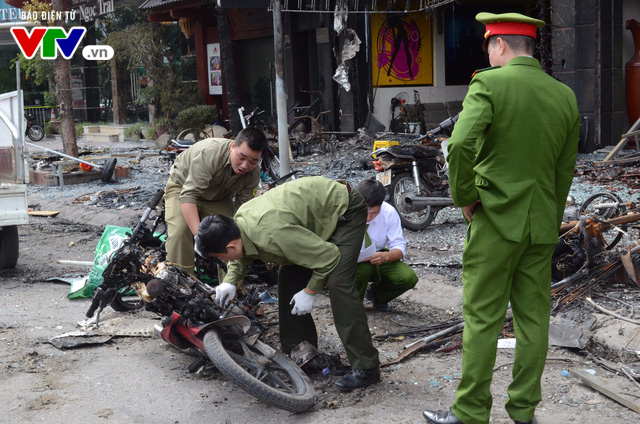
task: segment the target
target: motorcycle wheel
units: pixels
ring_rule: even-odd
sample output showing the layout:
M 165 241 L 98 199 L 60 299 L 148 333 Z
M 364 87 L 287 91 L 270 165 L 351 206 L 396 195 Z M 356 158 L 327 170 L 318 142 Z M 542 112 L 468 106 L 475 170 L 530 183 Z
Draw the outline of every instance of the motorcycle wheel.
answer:
M 111 158 L 106 161 L 106 162 L 103 168 L 101 179 L 104 183 L 111 181 L 114 175 L 115 168 L 117 160 L 116 158 Z
M 258 340 L 252 345 L 247 344 L 242 338 L 235 334 L 230 337 L 221 337 L 220 329 L 210 329 L 204 334 L 203 343 L 207 354 L 213 363 L 221 372 L 249 394 L 264 402 L 282 409 L 294 412 L 302 412 L 311 408 L 315 403 L 315 391 L 308 377 L 294 362 L 282 353 Z
M 263 169 L 267 174 L 274 182 L 280 179 L 280 163 L 279 158 L 275 152 L 269 147 L 269 149 L 263 153 L 262 163 Z
M 14 268 L 17 264 L 19 253 L 19 240 L 18 227 L 15 225 L 2 227 L 0 229 L 0 269 L 10 268 Z
M 588 218 L 594 218 L 602 221 L 613 218 L 621 214 L 625 209 L 624 204 L 620 197 L 613 193 L 603 192 L 590 196 L 581 206 L 579 210 L 579 215 Z M 605 250 L 609 250 L 619 243 L 624 234 L 615 227 L 611 227 L 602 231 Z M 599 206 L 606 203 L 617 203 L 619 206 L 608 207 L 604 208 Z M 627 225 L 619 225 L 620 230 L 627 231 Z
M 45 130 L 40 125 L 36 124 L 31 124 L 28 129 L 27 132 L 27 136 L 33 141 L 39 141 L 43 139 L 45 135 Z
M 144 301 L 140 297 L 136 296 L 126 296 L 125 293 L 131 290 L 128 287 L 117 293 L 114 299 L 111 304 L 111 307 L 116 311 L 121 312 L 125 312 L 142 308 L 144 305 Z
M 415 231 L 422 230 L 429 226 L 436 216 L 441 207 L 436 207 L 432 206 L 422 207 L 410 206 L 403 200 L 408 194 L 419 195 L 420 191 L 419 187 L 416 187 L 412 174 L 408 172 L 396 174 L 392 177 L 391 186 L 392 190 L 390 202 L 396 209 L 400 217 L 402 227 Z M 427 185 L 426 181 L 421 178 L 421 184 Z

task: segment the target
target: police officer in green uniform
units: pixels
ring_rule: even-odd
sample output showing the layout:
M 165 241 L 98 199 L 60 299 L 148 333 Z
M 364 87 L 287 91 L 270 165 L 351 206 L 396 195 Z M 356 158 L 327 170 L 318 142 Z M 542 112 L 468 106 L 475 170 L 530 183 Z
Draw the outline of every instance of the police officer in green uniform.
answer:
M 336 329 L 344 345 L 352 370 L 335 383 L 338 388 L 346 391 L 367 386 L 380 381 L 378 352 L 373 345 L 363 304 L 358 295 L 355 283 L 357 259 L 364 234 L 367 209 L 363 197 L 349 186 L 323 177 L 307 177 L 291 181 L 272 189 L 242 205 L 232 219 L 219 215 L 207 216 L 200 225 L 196 239 L 196 248 L 202 254 L 230 260 L 224 281 L 216 289 L 216 303 L 223 306 L 234 297 L 252 261 L 257 258 L 279 265 L 278 288 L 280 339 L 283 352 L 288 353 L 301 342 L 307 341 L 317 347 L 317 333 L 311 313 L 316 293 L 327 285 Z
M 579 114 L 575 95 L 569 88 L 543 72 L 538 61 L 532 57 L 537 29 L 546 23 L 515 13 L 500 14 L 480 13 L 475 18 L 486 25 L 484 47 L 494 68 L 478 73 L 472 78 L 459 120 L 449 141 L 448 162 L 452 195 L 456 205 L 461 207 L 468 226 L 463 254 L 463 308 L 465 323 L 463 338 L 462 375 L 451 410 L 442 412 L 424 411 L 423 415 L 428 422 L 443 424 L 463 423 L 467 424 L 488 423 L 492 404 L 490 389 L 498 339 L 509 302 L 513 311 L 516 346 L 511 382 L 505 407 L 511 418 L 517 423 L 532 422 L 536 406 L 541 400 L 540 381 L 547 355 L 550 305 L 551 260 L 566 200 L 573 176 L 579 136 Z
M 171 169 L 164 196 L 165 204 L 165 217 L 168 227 L 168 237 L 166 242 L 167 260 L 178 265 L 192 274 L 194 269 L 194 238 L 202 217 L 214 214 L 233 216 L 237 206 L 252 198 L 260 180 L 259 164 L 264 150 L 268 147 L 266 137 L 261 129 L 250 127 L 242 130 L 234 140 L 218 138 L 210 138 L 198 142 L 177 157 Z

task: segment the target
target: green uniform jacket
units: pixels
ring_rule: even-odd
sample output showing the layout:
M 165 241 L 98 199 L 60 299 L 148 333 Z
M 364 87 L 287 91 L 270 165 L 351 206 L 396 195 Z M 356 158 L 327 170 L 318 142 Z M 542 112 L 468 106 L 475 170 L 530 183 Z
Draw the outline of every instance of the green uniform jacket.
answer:
M 260 181 L 260 168 L 257 167 L 251 171 L 241 175 L 236 174 L 233 170 L 230 161 L 230 148 L 233 140 L 210 138 L 198 142 L 182 153 L 177 157 L 170 171 L 170 180 L 176 183 L 182 187 L 178 202 L 196 204 L 200 201 L 208 202 L 221 200 L 236 195 L 236 205 L 242 204 L 254 196 L 254 191 Z
M 487 216 L 503 238 L 517 242 L 522 241 L 527 215 L 530 219 L 531 242 L 535 244 L 556 243 L 566 201 L 572 180 L 579 136 L 579 114 L 575 95 L 571 89 L 543 72 L 538 61 L 534 58 L 521 56 L 513 58 L 504 68 L 494 68 L 475 74 L 463 103 L 463 110 L 448 143 L 449 152 L 447 157 L 452 195 L 456 206 L 467 206 L 480 199 Z
M 254 259 L 285 265 L 295 264 L 312 270 L 312 275 L 307 286 L 314 291 L 322 290 L 326 279 L 339 263 L 341 255 L 337 246 L 327 241 L 335 231 L 338 221 L 346 211 L 349 203 L 349 195 L 345 185 L 323 177 L 306 177 L 291 181 L 270 190 L 246 203 L 239 208 L 234 217 L 240 228 L 245 256 L 239 260 L 230 262 L 224 282 L 239 286 L 247 272 L 248 267 Z

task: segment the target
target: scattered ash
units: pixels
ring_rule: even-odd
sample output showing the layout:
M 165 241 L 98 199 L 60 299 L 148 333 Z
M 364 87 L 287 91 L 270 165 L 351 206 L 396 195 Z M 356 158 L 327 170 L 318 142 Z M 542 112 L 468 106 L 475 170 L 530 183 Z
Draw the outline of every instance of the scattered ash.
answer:
M 98 154 L 103 155 L 128 155 L 126 156 L 116 156 L 118 166 L 123 165 L 129 167 L 131 171 L 131 178 L 120 178 L 106 183 L 98 179 L 83 183 L 60 186 L 45 186 L 32 184 L 28 185 L 28 194 L 37 196 L 44 199 L 63 199 L 71 203 L 113 209 L 144 209 L 155 192 L 159 189 L 163 189 L 169 174 L 169 164 L 164 158 L 158 155 L 157 149 L 105 149 Z M 49 170 L 51 160 L 39 154 L 32 156 L 31 160 L 36 160 L 34 169 Z M 92 156 L 97 156 L 96 151 L 91 151 Z

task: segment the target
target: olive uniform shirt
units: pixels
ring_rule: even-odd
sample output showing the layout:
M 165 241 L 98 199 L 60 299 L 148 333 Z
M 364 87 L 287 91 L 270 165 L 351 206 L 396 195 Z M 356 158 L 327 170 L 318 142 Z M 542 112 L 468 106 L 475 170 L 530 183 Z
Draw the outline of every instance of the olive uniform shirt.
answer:
M 240 205 L 253 197 L 255 189 L 260 181 L 260 168 L 257 167 L 251 171 L 241 175 L 236 174 L 233 170 L 230 161 L 230 151 L 232 140 L 217 138 L 208 138 L 196 143 L 177 157 L 170 171 L 170 180 L 182 187 L 178 202 L 196 204 L 200 201 L 215 201 L 236 195 L 236 205 Z
M 306 177 L 291 181 L 270 190 L 240 207 L 234 217 L 239 226 L 245 255 L 242 259 L 230 262 L 224 282 L 240 286 L 250 264 L 257 258 L 282 265 L 298 265 L 312 270 L 313 272 L 307 286 L 311 290 L 319 291 L 323 289 L 325 281 L 338 264 L 341 256 L 337 246 L 327 241 L 335 231 L 338 221 L 346 211 L 349 203 L 349 196 L 346 186 L 338 182 L 322 177 Z
M 452 196 L 456 206 L 465 207 L 479 199 L 489 219 L 504 239 L 517 242 L 522 240 L 527 217 L 530 219 L 532 244 L 555 244 L 558 240 L 558 232 L 573 176 L 580 122 L 576 98 L 571 89 L 543 72 L 538 61 L 531 57 L 520 56 L 512 59 L 503 68 L 491 68 L 474 76 L 463 104 L 463 109 L 448 144 L 449 177 Z M 529 107 L 522 107 L 522 102 L 537 101 Z

